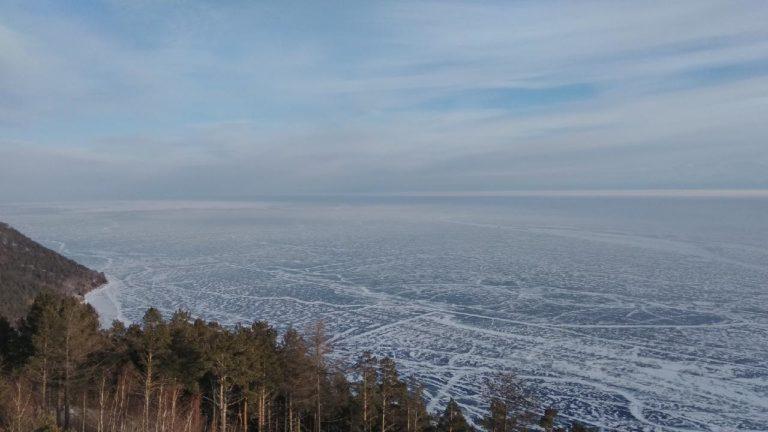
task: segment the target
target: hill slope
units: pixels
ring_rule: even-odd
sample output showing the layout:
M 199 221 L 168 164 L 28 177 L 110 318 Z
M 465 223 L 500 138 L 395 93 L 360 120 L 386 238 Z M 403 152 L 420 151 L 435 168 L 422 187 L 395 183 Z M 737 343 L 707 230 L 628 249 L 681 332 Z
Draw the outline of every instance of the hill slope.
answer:
M 5 223 L 0 222 L 0 314 L 10 320 L 15 320 L 24 315 L 36 294 L 44 290 L 48 290 L 65 295 L 82 295 L 107 282 L 104 274 L 92 270 L 45 247 L 25 236 Z

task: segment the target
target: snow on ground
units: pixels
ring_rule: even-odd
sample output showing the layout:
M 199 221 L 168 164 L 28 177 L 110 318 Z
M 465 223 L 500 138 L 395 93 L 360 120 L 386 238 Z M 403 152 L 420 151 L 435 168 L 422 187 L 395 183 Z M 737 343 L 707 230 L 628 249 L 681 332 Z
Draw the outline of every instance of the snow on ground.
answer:
M 121 306 L 118 299 L 120 289 L 123 285 L 121 281 L 117 278 L 107 275 L 108 283 L 90 292 L 85 295 L 85 301 L 92 306 L 98 311 L 101 325 L 106 328 L 110 327 L 114 321 L 121 321 L 128 324 L 129 320 L 122 314 Z

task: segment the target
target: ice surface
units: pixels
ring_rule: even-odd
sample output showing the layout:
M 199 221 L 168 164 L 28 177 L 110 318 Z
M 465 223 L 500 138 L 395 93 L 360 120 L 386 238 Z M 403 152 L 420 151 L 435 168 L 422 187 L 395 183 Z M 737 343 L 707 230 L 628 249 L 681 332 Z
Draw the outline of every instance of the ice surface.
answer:
M 513 368 L 536 388 L 538 396 L 563 414 L 612 429 L 690 431 L 768 430 L 768 199 L 603 198 L 489 199 L 402 200 L 345 202 L 159 203 L 0 207 L 0 217 L 43 243 L 108 274 L 111 284 L 87 296 L 108 323 L 113 319 L 137 320 L 149 304 L 169 313 L 180 307 L 227 324 L 263 318 L 281 328 L 301 327 L 321 317 L 327 321 L 338 353 L 349 354 L 366 349 L 395 357 L 405 372 L 415 374 L 429 385 L 430 408 L 438 409 L 452 396 L 474 415 L 481 414 L 480 376 L 501 368 Z

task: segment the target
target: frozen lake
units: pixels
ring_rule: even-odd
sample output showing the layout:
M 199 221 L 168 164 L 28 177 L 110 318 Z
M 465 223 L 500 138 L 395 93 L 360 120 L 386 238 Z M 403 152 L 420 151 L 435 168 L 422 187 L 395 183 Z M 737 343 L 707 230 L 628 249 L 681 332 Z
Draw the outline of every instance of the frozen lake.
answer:
M 265 319 L 280 328 L 298 327 L 322 317 L 329 323 L 338 353 L 357 353 L 364 349 L 395 357 L 402 368 L 429 383 L 430 407 L 437 408 L 452 396 L 473 413 L 478 412 L 479 375 L 510 366 L 536 388 L 541 399 L 568 415 L 611 429 L 690 431 L 768 430 L 768 199 L 764 198 L 485 198 L 367 198 L 223 203 L 161 202 L 0 206 L 0 218 L 48 246 L 105 273 L 112 283 L 91 298 L 106 315 L 136 321 L 150 304 L 169 313 L 178 308 L 225 323 Z

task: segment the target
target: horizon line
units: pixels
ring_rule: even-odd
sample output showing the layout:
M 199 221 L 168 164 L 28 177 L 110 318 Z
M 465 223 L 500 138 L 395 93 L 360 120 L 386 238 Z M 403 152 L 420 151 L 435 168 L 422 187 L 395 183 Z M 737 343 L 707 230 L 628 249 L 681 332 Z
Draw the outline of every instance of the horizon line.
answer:
M 102 203 L 150 203 L 155 202 L 238 203 L 256 202 L 279 198 L 338 197 L 367 197 L 442 198 L 525 197 L 566 198 L 570 197 L 599 198 L 712 198 L 768 198 L 768 189 L 686 189 L 678 188 L 676 189 L 571 189 L 532 190 L 464 191 L 415 191 L 393 192 L 334 192 L 258 194 L 248 197 L 243 197 L 151 198 L 84 199 L 61 200 L 17 201 L 0 202 L 0 206 L 27 205 L 36 205 Z

